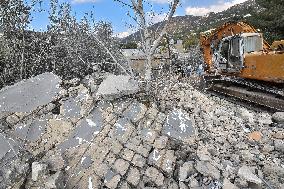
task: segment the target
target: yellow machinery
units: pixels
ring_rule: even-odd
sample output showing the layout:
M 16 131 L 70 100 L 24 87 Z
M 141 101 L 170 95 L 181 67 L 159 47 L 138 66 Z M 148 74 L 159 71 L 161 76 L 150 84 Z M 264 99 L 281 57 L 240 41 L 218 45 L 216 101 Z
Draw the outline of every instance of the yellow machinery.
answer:
M 284 40 L 275 42 L 270 46 L 263 38 L 262 34 L 257 32 L 258 31 L 245 22 L 239 22 L 237 23 L 226 23 L 217 29 L 202 33 L 200 37 L 200 42 L 207 68 L 206 69 L 208 73 L 213 73 L 217 75 L 227 75 L 263 81 L 267 81 L 275 83 L 284 83 Z

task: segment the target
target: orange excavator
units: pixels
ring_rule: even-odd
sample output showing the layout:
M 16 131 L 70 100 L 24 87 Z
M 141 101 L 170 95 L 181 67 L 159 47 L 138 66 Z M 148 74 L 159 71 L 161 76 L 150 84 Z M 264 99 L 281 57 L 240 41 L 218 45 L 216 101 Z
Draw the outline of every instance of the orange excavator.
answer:
M 200 43 L 203 54 L 205 65 L 205 76 L 214 76 L 223 77 L 222 82 L 217 82 L 212 86 L 213 90 L 250 101 L 273 108 L 280 110 L 284 110 L 284 93 L 283 89 L 284 79 L 284 40 L 274 42 L 271 46 L 263 39 L 263 35 L 250 25 L 244 22 L 229 22 L 216 29 L 201 33 L 200 38 Z M 262 101 L 269 101 L 265 105 Z M 248 96 L 254 96 L 252 98 Z

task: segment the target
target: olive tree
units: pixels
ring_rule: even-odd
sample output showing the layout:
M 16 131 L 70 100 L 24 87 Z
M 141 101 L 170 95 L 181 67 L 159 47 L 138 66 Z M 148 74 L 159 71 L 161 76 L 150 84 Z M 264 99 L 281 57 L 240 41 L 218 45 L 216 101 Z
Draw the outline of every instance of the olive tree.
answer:
M 174 15 L 178 6 L 179 6 L 180 1 L 179 0 L 175 0 L 169 1 L 169 11 L 167 14 L 167 21 L 165 18 L 164 24 L 162 28 L 159 32 L 156 38 L 154 38 L 149 28 L 150 24 L 147 19 L 147 13 L 145 9 L 145 4 L 146 2 L 142 0 L 132 0 L 128 3 L 125 3 L 125 1 L 117 0 L 113 0 L 119 2 L 128 7 L 133 11 L 134 15 L 134 19 L 137 23 L 138 27 L 138 31 L 140 31 L 142 48 L 145 55 L 145 74 L 144 78 L 146 82 L 150 81 L 152 77 L 152 64 L 153 56 L 156 50 L 164 36 L 167 32 L 167 30 L 169 23 Z

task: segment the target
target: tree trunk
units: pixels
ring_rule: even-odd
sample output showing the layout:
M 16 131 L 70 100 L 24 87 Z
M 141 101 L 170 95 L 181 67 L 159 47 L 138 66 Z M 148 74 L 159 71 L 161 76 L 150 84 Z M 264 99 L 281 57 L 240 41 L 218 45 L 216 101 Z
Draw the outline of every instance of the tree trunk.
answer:
M 150 82 L 152 78 L 152 56 L 150 55 L 148 55 L 146 60 L 145 69 L 145 80 L 146 82 Z

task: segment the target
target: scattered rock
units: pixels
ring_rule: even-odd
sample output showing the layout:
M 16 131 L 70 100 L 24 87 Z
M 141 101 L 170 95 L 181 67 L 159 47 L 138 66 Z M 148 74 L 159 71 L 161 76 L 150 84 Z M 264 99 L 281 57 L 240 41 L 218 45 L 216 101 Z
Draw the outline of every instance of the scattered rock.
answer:
M 128 182 L 135 186 L 137 186 L 140 180 L 140 171 L 136 168 L 131 168 L 128 174 L 127 179 Z
M 64 188 L 64 184 L 63 173 L 60 171 L 59 171 L 54 174 L 48 177 L 45 183 L 45 188 L 47 189 L 51 189 Z
M 146 176 L 147 176 L 154 182 L 156 182 L 154 183 L 158 185 L 156 186 L 162 186 L 163 184 L 164 178 L 163 174 L 159 172 L 156 168 L 152 167 L 148 167 L 150 168 L 147 168 L 146 173 L 145 172 Z
M 132 161 L 134 165 L 135 165 L 141 168 L 144 166 L 145 166 L 146 161 L 145 158 L 144 158 L 140 155 L 139 154 L 135 154 Z
M 53 152 L 52 151 L 48 151 L 44 157 L 42 158 L 42 162 L 43 161 L 48 165 L 48 169 L 52 171 L 55 171 L 56 172 L 64 169 L 65 165 L 65 161 L 64 160 L 60 153 L 60 152 L 57 151 Z
M 19 120 L 19 117 L 14 114 L 11 115 L 8 115 L 10 116 L 6 117 L 6 122 L 11 125 L 13 125 L 19 122 L 20 118 Z
M 262 184 L 262 180 L 255 175 L 251 170 L 249 167 L 244 165 L 244 166 L 241 167 L 238 172 L 238 176 L 246 181 L 254 183 L 258 185 L 261 185 Z
M 266 113 L 260 113 L 259 116 L 258 121 L 260 124 L 269 125 L 273 123 L 272 118 L 272 116 L 270 114 Z
M 151 144 L 152 144 L 157 136 L 157 132 L 151 129 L 147 128 L 141 130 L 141 135 L 143 136 L 143 140 L 148 143 Z
M 272 117 L 273 121 L 274 121 L 278 123 L 284 123 L 284 112 L 277 112 L 273 114 Z
M 105 177 L 105 181 L 104 181 L 106 186 L 109 188 L 113 189 L 116 188 L 121 178 L 122 177 L 118 174 L 116 174 L 110 170 L 109 170 L 106 175 Z
M 190 180 L 189 188 L 199 188 L 200 187 L 198 181 L 193 177 L 191 177 Z
M 144 117 L 147 110 L 147 108 L 144 104 L 137 102 L 132 103 L 128 108 L 127 108 L 123 114 L 124 117 L 130 120 L 135 123 L 140 120 Z
M 202 161 L 210 161 L 211 159 L 210 154 L 206 148 L 198 148 L 197 153 L 198 158 Z
M 161 136 L 155 140 L 154 147 L 158 149 L 162 149 L 166 147 L 168 139 L 168 137 L 166 136 Z
M 122 154 L 122 158 L 128 161 L 131 161 L 135 153 L 133 151 L 126 148 L 125 148 Z
M 179 189 L 179 186 L 177 182 L 173 179 L 171 179 L 168 183 L 167 189 Z
M 114 169 L 123 176 L 127 171 L 128 167 L 129 167 L 129 163 L 126 161 L 122 159 L 117 159 L 114 164 Z
M 197 161 L 195 168 L 198 172 L 206 176 L 210 176 L 215 179 L 220 179 L 220 171 L 211 164 L 212 163 L 201 161 Z
M 194 166 L 194 162 L 186 162 L 180 167 L 179 174 L 179 180 L 182 181 L 187 181 L 188 177 L 195 172 Z
M 227 179 L 224 179 L 223 185 L 223 189 L 240 189 L 232 183 Z
M 284 141 L 282 140 L 278 140 L 278 139 L 274 141 L 274 143 L 275 149 L 279 151 L 280 152 L 284 153 Z
M 188 186 L 189 185 L 187 185 L 183 182 L 179 182 L 179 188 L 182 189 L 189 189 Z
M 38 181 L 38 177 L 41 175 L 47 174 L 47 166 L 48 165 L 37 162 L 33 162 L 32 165 L 32 180 L 34 181 Z
M 241 118 L 245 120 L 250 122 L 251 123 L 255 122 L 254 121 L 254 115 L 246 109 L 244 108 L 240 108 L 238 113 Z
M 167 174 L 171 175 L 174 170 L 174 169 L 176 158 L 174 154 L 174 151 L 172 150 L 167 150 L 164 156 L 162 166 L 161 165 L 162 170 L 166 172 Z
M 251 140 L 259 141 L 262 137 L 262 136 L 261 132 L 257 131 L 253 131 L 255 132 L 249 133 L 248 138 Z

